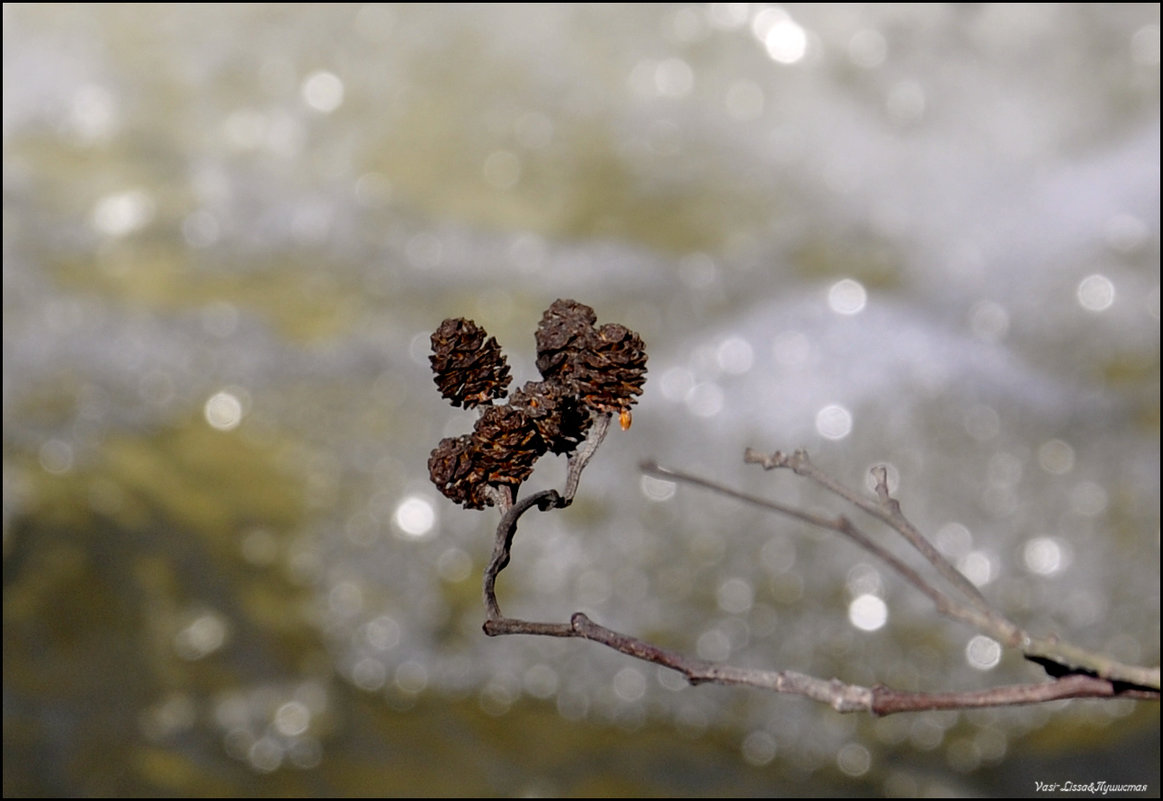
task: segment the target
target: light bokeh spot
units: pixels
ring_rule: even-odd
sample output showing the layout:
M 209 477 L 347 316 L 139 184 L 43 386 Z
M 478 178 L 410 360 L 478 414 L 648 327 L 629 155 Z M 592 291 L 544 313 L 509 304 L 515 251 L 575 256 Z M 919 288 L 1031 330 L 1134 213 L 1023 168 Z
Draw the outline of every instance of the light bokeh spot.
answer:
M 773 760 L 777 752 L 777 741 L 771 734 L 765 731 L 754 731 L 747 735 L 742 744 L 742 753 L 745 760 L 750 764 L 756 766 L 766 765 Z
M 856 598 L 849 604 L 848 613 L 849 620 L 855 627 L 865 631 L 875 631 L 881 628 L 888 622 L 888 608 L 882 599 L 875 595 L 865 594 Z
M 770 7 L 761 10 L 752 20 L 752 32 L 762 43 L 769 57 L 778 63 L 788 65 L 794 64 L 802 60 L 806 55 L 808 43 L 806 31 L 780 8 Z
M 1076 292 L 1077 302 L 1086 310 L 1092 312 L 1101 312 L 1107 310 L 1113 305 L 1115 298 L 1115 288 L 1112 281 L 1104 275 L 1098 274 L 1093 274 L 1079 282 Z
M 658 502 L 669 500 L 674 497 L 676 490 L 676 483 L 651 476 L 643 475 L 640 479 L 640 489 L 644 496 L 650 500 Z
M 1027 570 L 1035 575 L 1049 576 L 1059 573 L 1069 566 L 1072 561 L 1070 551 L 1067 545 L 1054 537 L 1036 537 L 1027 542 L 1023 550 L 1023 560 Z
M 301 88 L 301 92 L 304 102 L 313 110 L 321 113 L 328 114 L 334 111 L 342 104 L 344 97 L 344 85 L 341 79 L 331 72 L 323 71 L 317 71 L 310 74 L 304 81 Z
M 112 237 L 123 237 L 144 227 L 153 219 L 155 206 L 151 195 L 144 190 L 136 188 L 103 196 L 95 205 L 91 214 L 90 221 L 93 229 L 99 233 Z
M 969 665 L 979 670 L 990 670 L 996 667 L 1001 660 L 1002 650 L 999 644 L 992 639 L 983 635 L 977 635 L 972 638 L 966 646 L 965 653 L 966 659 Z
M 838 314 L 847 315 L 859 314 L 867 306 L 867 292 L 861 283 L 853 279 L 843 279 L 833 284 L 829 289 L 827 301 L 830 309 Z
M 816 429 L 821 436 L 831 440 L 838 440 L 843 439 L 851 433 L 853 422 L 851 413 L 841 405 L 835 404 L 830 404 L 819 411 L 816 416 Z
M 403 499 L 397 507 L 394 516 L 394 523 L 404 535 L 414 538 L 422 538 L 428 536 L 433 530 L 436 520 L 436 515 L 434 507 L 430 500 L 420 495 L 409 495 Z
M 232 391 L 224 390 L 213 394 L 205 403 L 203 413 L 207 422 L 212 428 L 222 431 L 229 431 L 238 427 L 243 417 L 243 403 L 239 396 Z
M 41 445 L 38 454 L 40 465 L 46 472 L 56 475 L 61 475 L 70 471 L 74 463 L 74 455 L 72 445 L 59 439 L 51 439 Z

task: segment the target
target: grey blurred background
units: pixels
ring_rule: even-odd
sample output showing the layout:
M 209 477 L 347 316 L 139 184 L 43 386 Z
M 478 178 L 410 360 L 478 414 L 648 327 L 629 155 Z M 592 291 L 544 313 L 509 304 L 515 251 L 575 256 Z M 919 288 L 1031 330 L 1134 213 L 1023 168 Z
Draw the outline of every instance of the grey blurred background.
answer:
M 1158 706 L 1097 702 L 867 719 L 789 696 L 698 686 L 586 642 L 484 637 L 479 582 L 497 517 L 452 506 L 427 482 L 426 458 L 439 438 L 469 431 L 473 415 L 442 402 L 427 370 L 428 335 L 445 316 L 470 316 L 502 342 L 519 385 L 533 378 L 533 328 L 550 301 L 569 296 L 642 333 L 650 355 L 648 381 L 631 430 L 607 437 L 569 510 L 526 518 L 499 590 L 510 615 L 557 621 L 580 609 L 606 624 L 709 659 L 911 689 L 968 689 L 1040 679 L 1041 670 L 939 618 L 919 595 L 852 545 L 697 490 L 641 477 L 644 457 L 806 507 L 849 512 L 794 479 L 742 465 L 742 449 L 808 448 L 816 462 L 853 487 L 886 462 L 906 514 L 1004 610 L 1024 625 L 1145 665 L 1159 662 L 1159 5 L 1117 5 L 11 5 L 4 5 L 3 518 L 4 574 L 4 791 L 6 795 L 828 795 L 1033 794 L 1035 781 L 1159 782 Z M 560 486 L 564 467 L 547 457 L 527 486 Z M 888 616 L 870 631 L 856 625 L 870 598 Z

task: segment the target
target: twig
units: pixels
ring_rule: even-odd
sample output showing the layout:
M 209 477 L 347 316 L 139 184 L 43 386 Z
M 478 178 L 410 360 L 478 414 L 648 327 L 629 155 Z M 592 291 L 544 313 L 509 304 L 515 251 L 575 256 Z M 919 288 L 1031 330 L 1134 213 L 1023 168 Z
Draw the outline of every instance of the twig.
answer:
M 1039 637 L 1030 634 L 1008 619 L 988 602 L 972 582 L 959 571 L 929 543 L 902 513 L 899 502 L 890 495 L 887 484 L 887 470 L 882 466 L 873 467 L 877 499 L 875 503 L 836 482 L 832 477 L 816 468 L 802 449 L 787 457 L 778 450 L 769 457 L 749 448 L 744 453 L 744 463 L 760 463 L 767 469 L 786 467 L 811 479 L 885 523 L 900 534 L 930 561 L 940 574 L 960 589 L 988 619 L 978 626 L 979 630 L 1012 647 L 1019 647 L 1026 657 L 1041 664 L 1050 661 L 1062 669 L 1052 675 L 1060 676 L 1075 672 L 1081 672 L 1118 682 L 1126 682 L 1158 691 L 1160 687 L 1160 669 L 1123 664 L 1106 655 L 1084 649 L 1053 636 Z
M 729 488 L 707 479 L 659 465 L 653 462 L 644 462 L 639 466 L 645 473 L 657 477 L 702 487 L 716 493 L 805 522 L 818 527 L 838 532 L 848 537 L 867 551 L 886 563 L 920 591 L 931 599 L 941 613 L 951 618 L 959 620 L 979 629 L 991 627 L 991 621 L 988 615 L 963 603 L 957 601 L 929 583 L 915 570 L 892 553 L 875 542 L 848 518 L 844 516 L 833 518 L 825 517 Z
M 607 434 L 611 420 L 611 414 L 605 413 L 593 415 L 593 422 L 584 441 L 569 456 L 567 461 L 568 471 L 564 495 L 566 505 L 571 502 L 576 492 L 582 472 L 594 455 Z
M 684 675 L 691 684 L 709 683 L 746 686 L 802 696 L 826 703 L 841 713 L 864 711 L 879 716 L 898 712 L 1028 704 L 1075 697 L 1120 697 L 1159 700 L 1159 692 L 1146 686 L 1136 686 L 1096 676 L 1070 673 L 1047 682 L 966 692 L 933 693 L 900 691 L 880 685 L 870 688 L 789 671 L 774 671 L 735 667 L 693 658 L 602 626 L 580 612 L 574 613 L 568 623 L 534 622 L 503 616 L 495 597 L 495 577 L 509 562 L 511 545 L 521 516 L 536 506 L 541 512 L 569 505 L 581 473 L 605 435 L 609 416 L 579 450 L 577 459 L 571 459 L 564 496 L 553 490 L 540 491 L 505 508 L 497 530 L 493 555 L 485 572 L 484 586 L 487 616 L 483 628 L 488 636 L 519 634 L 588 639 L 634 658 L 674 670 Z M 829 529 L 841 532 L 884 560 L 933 599 L 943 613 L 981 627 L 991 625 L 992 616 L 975 607 L 956 602 L 924 581 L 914 570 L 873 542 L 846 517 L 828 518 L 741 493 L 700 478 L 650 464 L 643 467 L 658 476 L 690 483 Z
M 744 462 L 760 464 L 765 470 L 787 468 L 810 479 L 869 514 L 894 528 L 937 569 L 940 574 L 967 597 L 978 610 L 991 616 L 996 614 L 1003 621 L 1007 623 L 993 608 L 976 586 L 941 555 L 912 525 L 902 514 L 899 503 L 890 496 L 887 484 L 887 470 L 882 466 L 873 467 L 877 503 L 839 484 L 829 475 L 816 468 L 804 450 L 800 449 L 789 456 L 777 450 L 769 456 L 749 448 L 744 452 Z
M 679 672 L 693 685 L 708 683 L 751 687 L 787 694 L 800 695 L 825 703 L 841 713 L 866 712 L 879 716 L 902 712 L 1023 705 L 1070 698 L 1108 698 L 1121 697 L 1157 701 L 1160 694 L 1141 688 L 1127 686 L 1096 677 L 1072 674 L 1049 682 L 993 688 L 978 691 L 938 693 L 900 691 L 881 685 L 869 687 L 845 683 L 835 679 L 826 680 L 793 671 L 774 671 L 735 667 L 692 658 L 613 630 L 596 623 L 583 613 L 575 612 L 568 624 L 540 623 L 507 618 L 486 621 L 485 630 L 490 636 L 517 634 L 581 638 L 597 642 L 625 655 Z
M 1006 645 L 1020 649 L 1024 656 L 1044 666 L 1055 678 L 1082 674 L 1144 689 L 1158 698 L 1160 669 L 1122 664 L 1106 655 L 1089 651 L 1054 637 L 1040 637 L 1029 634 L 992 607 L 976 587 L 935 549 L 904 516 L 898 503 L 887 491 L 887 472 L 883 467 L 873 468 L 878 502 L 874 502 L 846 487 L 813 465 L 803 450 L 788 455 L 778 451 L 768 456 L 747 448 L 743 461 L 763 465 L 766 469 L 787 468 L 812 480 L 890 526 L 927 557 L 937 570 L 968 597 L 972 606 L 958 602 L 939 590 L 885 549 L 876 544 L 845 517 L 825 518 L 729 488 L 712 481 L 648 462 L 641 465 L 644 471 L 655 476 L 692 484 L 824 528 L 842 533 L 888 564 L 933 601 L 940 614 L 966 623 Z
M 511 633 L 489 628 L 492 623 L 503 628 L 505 619 L 496 599 L 495 586 L 497 575 L 509 563 L 512 544 L 519 518 L 535 505 L 542 511 L 569 506 L 576 492 L 582 472 L 590 461 L 607 434 L 611 417 L 608 413 L 595 414 L 586 438 L 568 458 L 567 477 L 564 493 L 560 494 L 555 490 L 545 490 L 527 497 L 514 505 L 509 498 L 508 487 L 499 488 L 486 487 L 484 491 L 499 493 L 493 496 L 496 506 L 502 511 L 502 517 L 496 530 L 493 553 L 483 577 L 483 588 L 487 617 L 484 629 L 490 636 L 496 633 Z M 527 624 L 553 627 L 559 624 Z M 570 636 L 559 634 L 552 634 L 549 636 Z
M 536 506 L 542 511 L 565 506 L 567 501 L 554 490 L 550 489 L 530 495 L 505 511 L 497 529 L 493 553 L 484 574 L 483 587 L 488 620 L 503 617 L 495 596 L 495 582 L 497 575 L 510 562 L 510 551 L 518 519 L 530 508 Z

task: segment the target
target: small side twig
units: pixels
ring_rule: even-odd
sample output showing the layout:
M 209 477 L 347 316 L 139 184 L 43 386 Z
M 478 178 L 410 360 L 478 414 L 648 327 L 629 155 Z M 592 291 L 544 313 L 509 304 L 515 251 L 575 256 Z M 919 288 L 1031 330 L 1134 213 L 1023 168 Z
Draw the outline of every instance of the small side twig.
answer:
M 495 534 L 494 549 L 483 579 L 483 588 L 487 617 L 483 628 L 488 635 L 517 632 L 503 630 L 515 621 L 531 626 L 545 626 L 556 632 L 561 624 L 534 624 L 505 618 L 496 599 L 495 586 L 497 576 L 509 563 L 512 544 L 520 517 L 535 505 L 540 511 L 565 507 L 571 504 L 580 481 L 580 476 L 607 434 L 611 417 L 608 413 L 594 414 L 594 419 L 585 439 L 568 457 L 566 485 L 563 494 L 551 489 L 533 494 L 514 504 L 509 499 L 507 486 L 498 490 L 487 488 L 499 494 L 494 495 L 495 505 L 503 512 Z M 537 631 L 550 636 L 573 636 L 568 634 Z
M 575 496 L 582 472 L 594 455 L 607 434 L 611 420 L 611 413 L 600 413 L 593 415 L 593 422 L 584 441 L 568 457 L 568 468 L 567 479 L 564 492 L 565 505 L 569 504 Z
M 483 587 L 487 613 L 489 620 L 503 617 L 495 597 L 495 583 L 497 574 L 509 564 L 512 542 L 520 516 L 536 505 L 541 511 L 565 506 L 568 502 L 554 490 L 550 489 L 533 494 L 506 509 L 498 526 L 492 556 L 484 574 Z
M 1047 667 L 1053 676 L 1084 675 L 1144 689 L 1157 700 L 1160 687 L 1160 669 L 1123 664 L 1106 655 L 1089 651 L 1054 637 L 1042 637 L 1029 634 L 990 605 L 971 582 L 940 554 L 903 515 L 898 502 L 890 496 L 887 486 L 887 472 L 883 467 L 873 468 L 878 504 L 844 486 L 812 464 L 803 450 L 788 455 L 778 451 L 769 456 L 747 448 L 745 462 L 762 464 L 766 469 L 787 468 L 810 479 L 889 525 L 925 555 L 938 571 L 969 597 L 971 605 L 960 602 L 938 589 L 888 551 L 874 542 L 846 517 L 826 518 L 729 488 L 713 481 L 649 463 L 642 464 L 643 471 L 661 478 L 688 483 L 845 535 L 889 565 L 911 584 L 931 599 L 941 614 L 968 624 L 1008 646 L 1020 649 L 1024 656 Z
M 1084 649 L 1055 637 L 1043 637 L 1032 635 L 1007 618 L 988 602 L 972 582 L 953 566 L 913 525 L 904 515 L 898 501 L 888 492 L 886 467 L 878 466 L 872 469 L 877 499 L 876 503 L 846 487 L 815 466 L 801 448 L 789 456 L 777 450 L 769 456 L 749 448 L 744 453 L 744 463 L 759 463 L 766 469 L 785 467 L 812 480 L 881 521 L 899 533 L 931 563 L 941 575 L 961 591 L 984 617 L 975 624 L 980 631 L 1011 647 L 1019 647 L 1025 657 L 1044 665 L 1049 662 L 1057 666 L 1054 675 L 1060 676 L 1080 672 L 1117 682 L 1124 682 L 1158 691 L 1161 685 L 1160 669 L 1124 664 L 1106 655 Z
M 769 456 L 748 447 L 744 454 L 744 462 L 758 464 L 766 470 L 786 468 L 806 477 L 898 531 L 908 542 L 930 562 L 939 573 L 966 597 L 973 606 L 983 613 L 997 617 L 1000 623 L 1008 623 L 991 605 L 974 584 L 944 558 L 904 516 L 897 500 L 891 497 L 887 483 L 887 469 L 880 465 L 872 469 L 877 497 L 875 502 L 845 487 L 813 464 L 804 450 L 800 449 L 789 455 L 777 450 Z
M 876 542 L 846 516 L 826 517 L 735 490 L 707 479 L 659 465 L 653 462 L 644 462 L 639 467 L 646 473 L 656 477 L 690 484 L 708 489 L 716 493 L 808 523 L 814 526 L 842 534 L 888 565 L 915 587 L 931 599 L 936 607 L 942 614 L 980 629 L 991 625 L 988 616 L 975 609 L 957 601 L 928 582 L 914 569 Z

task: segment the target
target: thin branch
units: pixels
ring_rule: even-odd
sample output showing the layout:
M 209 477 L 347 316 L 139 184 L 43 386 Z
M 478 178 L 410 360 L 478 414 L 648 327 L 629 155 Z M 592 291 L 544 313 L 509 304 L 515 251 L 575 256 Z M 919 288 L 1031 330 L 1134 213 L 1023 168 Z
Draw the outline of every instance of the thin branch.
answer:
M 736 667 L 690 657 L 600 625 L 581 612 L 574 613 L 568 623 L 537 622 L 505 617 L 496 601 L 494 589 L 497 574 L 508 564 L 511 546 L 521 516 L 535 507 L 542 511 L 564 507 L 571 499 L 550 489 L 532 495 L 507 508 L 498 526 L 493 556 L 485 573 L 486 619 L 483 628 L 488 636 L 520 634 L 592 640 L 625 655 L 679 672 L 693 685 L 708 683 L 744 686 L 809 697 L 844 713 L 865 711 L 878 716 L 907 711 L 988 707 L 1035 703 L 1077 697 L 1119 697 L 1159 700 L 1159 692 L 1094 676 L 1067 674 L 1045 683 L 1021 685 L 966 692 L 938 693 L 900 691 L 880 685 L 869 688 L 832 679 L 827 680 L 792 671 L 775 671 Z M 675 480 L 684 480 L 845 534 L 889 562 L 907 577 L 914 571 L 867 538 L 846 518 L 825 518 L 731 490 L 699 478 L 653 466 L 655 474 Z M 945 613 L 980 623 L 981 611 L 952 601 L 918 577 L 909 580 L 927 589 L 939 607 L 952 605 Z M 597 445 L 583 459 L 571 464 L 567 486 L 576 489 L 577 480 Z M 605 430 L 596 434 L 598 444 Z
M 506 510 L 498 526 L 492 556 L 484 574 L 483 587 L 488 620 L 503 617 L 495 596 L 495 583 L 497 575 L 509 563 L 512 540 L 515 534 L 518 518 L 535 505 L 542 511 L 565 506 L 567 501 L 554 490 L 550 489 L 530 495 Z
M 1052 636 L 1028 636 L 1021 649 L 1025 657 L 1046 667 L 1047 661 L 1059 666 L 1059 671 L 1089 673 L 1100 678 L 1154 690 L 1158 695 L 1161 685 L 1161 672 L 1158 666 L 1152 668 L 1122 663 L 1104 654 L 1085 649 Z
M 516 634 L 583 638 L 606 646 L 620 653 L 679 672 L 693 685 L 708 683 L 764 689 L 784 694 L 799 695 L 827 704 L 840 713 L 866 712 L 879 716 L 903 712 L 1024 705 L 1073 698 L 1128 698 L 1159 701 L 1159 694 L 1142 688 L 1121 685 L 1102 678 L 1073 674 L 1044 683 L 1007 686 L 967 692 L 917 692 L 896 690 L 882 685 L 870 687 L 845 683 L 837 679 L 826 680 L 793 671 L 774 671 L 737 667 L 691 658 L 597 624 L 582 612 L 576 612 L 568 624 L 536 623 L 511 619 L 489 620 L 484 628 L 489 635 Z
M 938 552 L 902 513 L 899 502 L 890 495 L 887 484 L 887 470 L 882 466 L 873 468 L 878 503 L 874 503 L 863 496 L 841 485 L 814 465 L 802 448 L 789 457 L 776 450 L 769 458 L 749 448 L 744 453 L 744 461 L 762 464 L 766 468 L 787 467 L 811 479 L 885 523 L 898 532 L 930 561 L 940 574 L 964 592 L 979 610 L 987 616 L 989 622 L 978 629 L 1012 647 L 1019 647 L 1027 658 L 1052 662 L 1063 668 L 1057 675 L 1080 671 L 1117 682 L 1125 682 L 1159 691 L 1161 684 L 1159 667 L 1150 668 L 1122 663 L 1104 654 L 1087 650 L 1054 637 L 1040 637 L 1029 634 L 991 605 L 971 581 Z
M 1102 678 L 1078 674 L 1069 674 L 1050 682 L 1035 684 L 1006 686 L 977 691 L 940 693 L 902 692 L 879 685 L 873 688 L 874 697 L 872 713 L 884 715 L 900 712 L 1024 705 L 1074 698 L 1126 698 L 1159 701 L 1159 692 L 1125 685 Z
M 586 439 L 569 455 L 567 460 L 568 468 L 567 480 L 564 493 L 565 503 L 570 503 L 575 495 L 582 472 L 594 455 L 604 439 L 608 431 L 612 415 L 608 413 L 598 413 L 593 415 L 593 422 L 587 433 Z
M 568 458 L 566 486 L 563 495 L 552 489 L 539 492 L 522 499 L 514 505 L 510 499 L 508 487 L 486 487 L 484 492 L 495 493 L 492 497 L 502 516 L 495 533 L 494 549 L 483 578 L 483 588 L 487 617 L 485 628 L 486 633 L 510 633 L 502 631 L 490 631 L 490 624 L 505 620 L 496 598 L 495 585 L 497 575 L 509 563 L 512 544 L 519 518 L 529 509 L 536 505 L 542 512 L 554 508 L 564 508 L 571 503 L 578 487 L 581 474 L 595 453 L 607 434 L 611 417 L 609 413 L 595 413 L 586 438 Z M 552 627 L 557 624 L 528 624 Z M 569 636 L 558 634 L 551 634 L 548 636 Z
M 1099 697 L 1124 697 L 1159 701 L 1159 693 L 1136 687 L 1121 686 L 1109 680 L 1074 674 L 1049 682 L 993 688 L 979 691 L 939 693 L 900 691 L 880 685 L 871 688 L 845 683 L 836 679 L 826 680 L 791 671 L 772 671 L 733 667 L 685 657 L 674 652 L 659 648 L 596 624 L 582 613 L 575 613 L 570 621 L 578 635 L 603 644 L 625 654 L 656 663 L 683 673 L 692 684 L 709 683 L 747 686 L 804 696 L 827 703 L 839 712 L 867 711 L 877 715 L 886 715 L 894 712 L 1005 706 L 1038 703 L 1066 698 Z
M 936 568 L 941 575 L 965 595 L 978 610 L 989 615 L 998 614 L 976 586 L 941 555 L 902 514 L 899 503 L 890 496 L 887 484 L 887 471 L 882 465 L 872 469 L 876 481 L 877 503 L 842 485 L 826 473 L 815 467 L 804 450 L 800 449 L 789 456 L 778 450 L 768 456 L 748 447 L 744 455 L 744 462 L 760 464 L 765 470 L 787 468 L 810 479 L 850 503 L 895 529 Z
M 1024 656 L 1044 666 L 1056 677 L 1084 674 L 1119 684 L 1133 685 L 1157 696 L 1160 686 L 1160 669 L 1124 664 L 1104 654 L 1089 651 L 1054 637 L 1040 637 L 1029 634 L 991 606 L 969 580 L 941 555 L 901 513 L 899 505 L 888 493 L 885 469 L 874 468 L 877 496 L 882 506 L 845 487 L 814 466 L 802 449 L 789 456 L 777 451 L 769 457 L 747 448 L 744 461 L 763 465 L 767 469 L 783 467 L 807 477 L 890 526 L 926 555 L 942 575 L 959 588 L 973 587 L 973 593 L 965 592 L 973 606 L 962 604 L 939 590 L 885 549 L 877 545 L 845 517 L 831 519 L 741 492 L 709 480 L 647 462 L 641 466 L 643 471 L 661 478 L 688 483 L 824 528 L 844 534 L 888 564 L 933 601 L 941 614 L 966 623 L 1006 645 L 1020 649 Z M 1052 671 L 1047 662 L 1057 667 Z
M 644 462 L 639 467 L 646 473 L 653 476 L 702 487 L 716 493 L 805 522 L 818 527 L 838 532 L 848 537 L 861 547 L 887 564 L 921 592 L 930 598 L 943 615 L 966 623 L 980 630 L 991 627 L 991 618 L 986 614 L 954 599 L 928 582 L 915 570 L 892 553 L 875 542 L 848 518 L 843 516 L 832 518 L 822 516 L 732 489 L 707 479 L 659 465 L 653 462 Z

